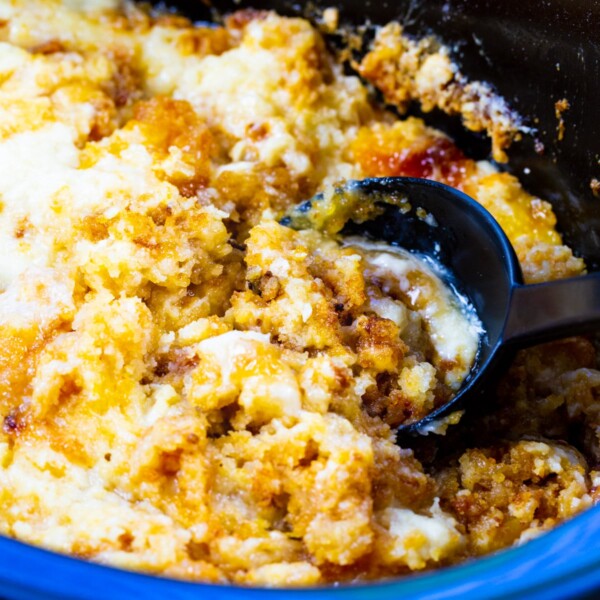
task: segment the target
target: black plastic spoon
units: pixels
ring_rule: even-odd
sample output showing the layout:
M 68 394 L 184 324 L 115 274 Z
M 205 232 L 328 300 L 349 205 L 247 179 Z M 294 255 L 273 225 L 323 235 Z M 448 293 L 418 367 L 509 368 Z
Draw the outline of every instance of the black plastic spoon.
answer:
M 488 211 L 464 193 L 443 184 L 428 180 L 398 177 L 394 178 L 375 178 L 348 182 L 336 191 L 336 202 L 327 206 L 322 194 L 298 206 L 281 223 L 297 229 L 316 227 L 324 229 L 337 219 L 334 229 L 341 229 L 341 234 L 360 235 L 430 256 L 440 262 L 454 275 L 456 287 L 469 298 L 482 323 L 485 333 L 481 338 L 476 361 L 460 389 L 447 403 L 437 408 L 420 421 L 398 427 L 398 434 L 416 433 L 429 423 L 484 398 L 501 369 L 505 367 L 518 349 L 559 338 L 589 332 L 600 325 L 600 273 L 540 284 L 524 285 L 518 260 L 508 239 L 499 225 Z M 340 207 L 337 212 L 331 208 L 336 204 Z

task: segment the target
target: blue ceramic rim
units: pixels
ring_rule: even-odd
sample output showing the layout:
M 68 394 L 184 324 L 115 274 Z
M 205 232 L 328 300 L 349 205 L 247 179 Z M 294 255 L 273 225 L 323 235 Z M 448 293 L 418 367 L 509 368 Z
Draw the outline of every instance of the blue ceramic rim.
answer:
M 64 600 L 99 600 L 109 597 L 113 600 L 167 598 L 177 600 L 192 600 L 200 597 L 210 600 L 253 600 L 257 595 L 268 594 L 275 600 L 297 600 L 310 594 L 313 600 L 325 600 L 335 594 L 347 600 L 366 600 L 376 595 L 379 600 L 426 598 L 430 600 L 489 600 L 517 598 L 545 599 L 574 598 L 581 594 L 600 589 L 600 506 L 586 511 L 549 532 L 523 545 L 456 566 L 392 581 L 366 584 L 297 589 L 271 589 L 195 583 L 175 580 L 122 570 L 58 554 L 11 539 L 0 537 L 0 594 L 7 600 L 59 599 Z

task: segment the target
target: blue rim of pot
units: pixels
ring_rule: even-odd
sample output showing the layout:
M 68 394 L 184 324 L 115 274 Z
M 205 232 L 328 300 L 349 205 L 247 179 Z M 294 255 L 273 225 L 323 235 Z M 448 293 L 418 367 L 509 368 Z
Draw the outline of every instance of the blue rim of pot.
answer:
M 299 589 L 278 589 L 248 588 L 232 585 L 212 585 L 175 580 L 128 571 L 85 561 L 31 546 L 16 540 L 0 537 L 0 596 L 8 600 L 81 600 L 120 599 L 217 600 L 299 600 L 309 594 L 312 600 L 367 600 L 376 596 L 378 600 L 413 600 L 426 598 L 430 600 L 486 600 L 522 598 L 547 600 L 578 597 L 600 589 L 600 506 L 588 510 L 550 531 L 522 545 L 456 566 L 382 582 Z

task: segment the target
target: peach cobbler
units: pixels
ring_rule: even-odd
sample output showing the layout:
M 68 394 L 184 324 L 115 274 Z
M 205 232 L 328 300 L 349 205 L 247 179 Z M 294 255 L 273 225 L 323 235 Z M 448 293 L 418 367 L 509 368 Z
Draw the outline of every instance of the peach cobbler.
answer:
M 222 26 L 194 25 L 183 17 L 115 0 L 0 0 L 0 534 L 60 552 L 120 567 L 198 581 L 291 586 L 390 577 L 454 563 L 531 539 L 592 504 L 597 496 L 600 418 L 600 373 L 593 341 L 577 337 L 522 352 L 498 387 L 486 416 L 457 415 L 444 436 L 428 435 L 409 448 L 396 446 L 394 427 L 427 412 L 445 399 L 467 371 L 474 349 L 436 344 L 435 325 L 406 288 L 381 283 L 394 277 L 395 255 L 382 260 L 377 247 L 343 244 L 318 231 L 294 231 L 278 222 L 292 206 L 342 181 L 374 176 L 407 175 L 436 179 L 462 189 L 490 210 L 511 238 L 529 283 L 580 274 L 586 266 L 562 243 L 550 204 L 526 192 L 515 177 L 490 162 L 470 160 L 449 138 L 417 118 L 398 116 L 410 100 L 461 115 L 467 128 L 488 132 L 497 161 L 518 131 L 504 105 L 484 85 L 465 82 L 443 47 L 407 39 L 397 23 L 383 28 L 351 76 L 328 50 L 318 29 L 306 20 L 247 10 L 226 17 Z M 399 109 L 394 113 L 374 101 L 369 82 Z

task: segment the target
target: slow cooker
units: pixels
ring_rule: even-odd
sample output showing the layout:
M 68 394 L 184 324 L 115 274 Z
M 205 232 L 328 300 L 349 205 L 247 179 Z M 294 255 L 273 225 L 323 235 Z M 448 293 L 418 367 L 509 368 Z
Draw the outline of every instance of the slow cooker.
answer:
M 169 5 L 196 20 L 210 20 L 223 13 L 248 6 L 274 9 L 284 14 L 309 14 L 332 5 L 339 7 L 342 26 L 359 27 L 362 35 L 369 36 L 374 26 L 398 19 L 409 34 L 419 36 L 433 33 L 450 47 L 454 58 L 468 78 L 490 82 L 526 120 L 533 131 L 509 150 L 509 163 L 504 167 L 518 176 L 526 189 L 552 202 L 564 239 L 592 270 L 600 268 L 600 185 L 595 184 L 600 178 L 600 120 L 598 110 L 600 91 L 600 0 L 493 1 L 489 0 L 374 0 L 298 3 L 291 0 L 217 1 L 212 7 L 198 0 L 183 0 Z M 132 573 L 63 556 L 0 537 L 0 597 L 6 600 L 136 598 L 249 600 L 260 597 L 275 600 L 327 599 L 358 600 L 369 598 L 440 599 L 559 598 L 600 598 L 600 506 L 584 513 L 531 542 L 459 566 L 385 582 L 312 589 L 271 590 L 197 584 Z M 489 156 L 489 143 L 481 136 L 465 131 L 457 118 L 433 112 L 425 115 L 426 121 L 452 135 L 460 147 L 476 159 Z M 570 107 L 564 114 L 564 136 L 559 136 L 555 102 L 566 97 Z M 331 45 L 340 41 L 332 35 Z

